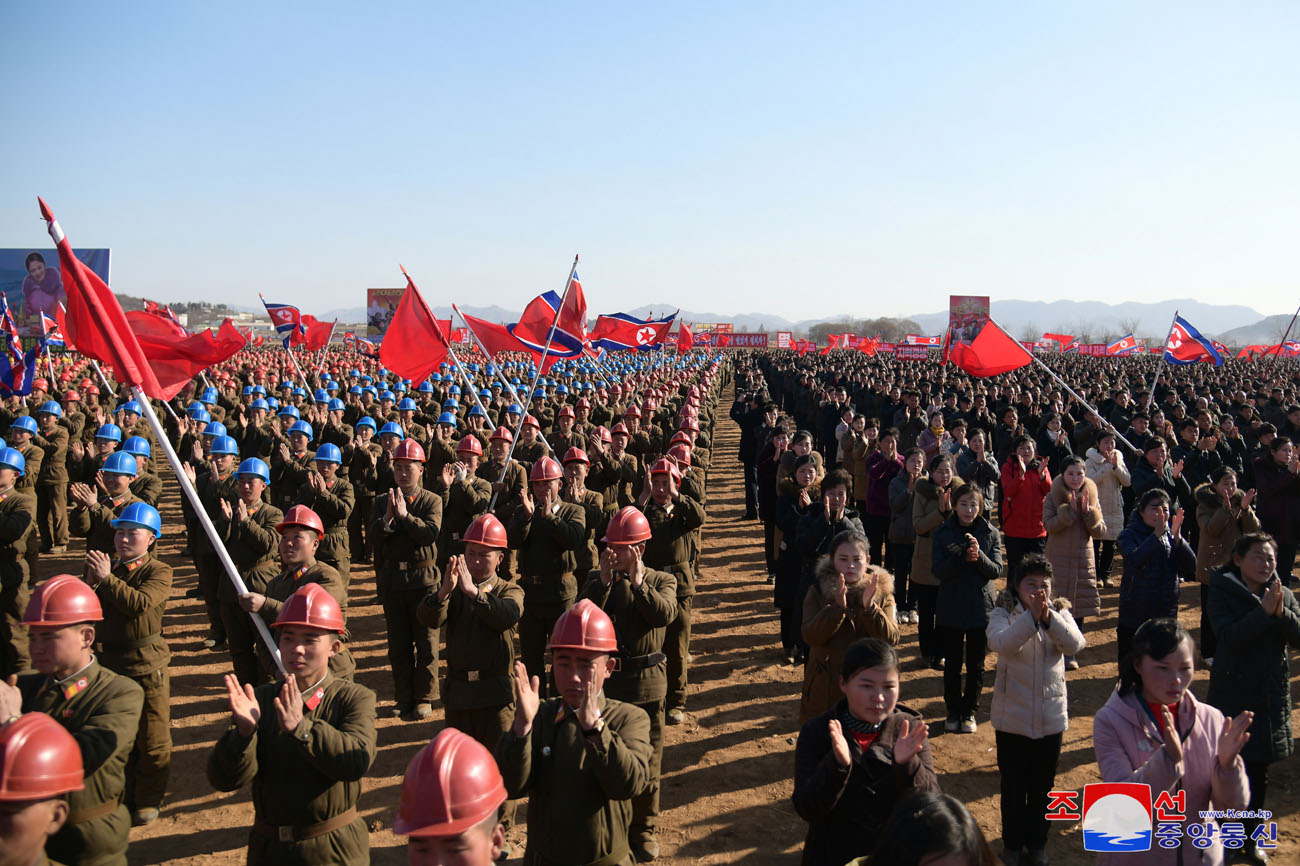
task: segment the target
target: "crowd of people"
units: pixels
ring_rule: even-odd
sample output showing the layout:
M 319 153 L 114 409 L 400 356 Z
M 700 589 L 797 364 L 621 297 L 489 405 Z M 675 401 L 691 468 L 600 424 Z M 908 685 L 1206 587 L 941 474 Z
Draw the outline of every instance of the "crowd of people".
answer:
M 1003 863 L 1047 864 L 1048 804 L 1069 719 L 1068 673 L 1102 659 L 1084 649 L 1114 579 L 1119 681 L 1106 705 L 1090 709 L 1102 782 L 1147 781 L 1155 792 L 1180 793 L 1190 817 L 1204 810 L 1250 810 L 1241 821 L 1205 819 L 1199 829 L 1115 862 L 1264 863 L 1276 846 L 1276 826 L 1264 820 L 1269 764 L 1292 754 L 1289 649 L 1300 648 L 1300 616 L 1291 590 L 1300 517 L 1300 390 L 1291 365 L 1263 362 L 1154 368 L 1154 359 L 1053 356 L 1051 364 L 1071 388 L 1032 367 L 990 378 L 971 378 L 954 366 L 841 351 L 825 355 L 784 352 L 755 355 L 738 368 L 732 416 L 739 424 L 747 519 L 761 521 L 784 661 L 805 668 L 793 805 L 809 824 L 804 863 L 839 864 L 870 854 L 897 802 L 908 793 L 939 789 L 920 717 L 900 702 L 898 645 L 904 629 L 916 625 L 919 666 L 942 671 L 945 734 L 975 733 L 980 723 L 989 649 L 997 656 L 990 707 L 1000 782 Z M 1194 638 L 1178 624 L 1182 588 L 1199 582 L 1200 626 Z M 1188 688 L 1198 664 L 1211 668 L 1208 701 L 1198 701 Z

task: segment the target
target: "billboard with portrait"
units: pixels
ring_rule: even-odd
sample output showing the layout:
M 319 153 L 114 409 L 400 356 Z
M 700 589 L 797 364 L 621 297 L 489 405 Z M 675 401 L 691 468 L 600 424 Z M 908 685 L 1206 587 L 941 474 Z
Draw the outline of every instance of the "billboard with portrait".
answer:
M 964 296 L 950 295 L 950 308 L 949 345 L 955 345 L 962 343 L 969 344 L 976 338 L 990 318 L 990 298 L 986 296 Z
M 0 250 L 0 286 L 22 334 L 26 336 L 41 336 L 40 312 L 54 317 L 60 303 L 66 304 L 66 289 L 63 284 L 57 249 L 8 248 Z M 74 249 L 74 256 L 108 285 L 110 249 Z
M 367 300 L 366 321 L 367 325 L 366 336 L 371 339 L 380 338 L 385 333 L 405 290 L 404 288 L 369 288 L 367 292 Z

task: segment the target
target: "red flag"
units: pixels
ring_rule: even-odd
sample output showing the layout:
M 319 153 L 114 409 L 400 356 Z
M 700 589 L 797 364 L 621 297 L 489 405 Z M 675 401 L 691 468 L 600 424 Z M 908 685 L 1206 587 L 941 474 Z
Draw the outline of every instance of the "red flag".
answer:
M 1060 334 L 1046 332 L 1042 335 L 1044 339 L 1054 341 L 1064 346 L 1072 342 L 1076 338 L 1070 335 Z
M 1026 366 L 1032 362 L 1032 354 L 990 319 L 985 324 L 974 340 L 969 344 L 958 343 L 950 346 L 949 359 L 962 369 L 974 376 L 983 377 L 996 375 Z
M 450 349 L 447 336 L 446 323 L 436 319 L 408 273 L 401 268 L 409 283 L 391 320 L 380 348 L 380 359 L 384 366 L 397 375 L 418 383 L 424 380 L 448 357 Z
M 66 320 L 66 310 L 64 304 L 60 302 L 56 311 L 55 317 L 60 333 L 63 335 L 65 348 L 69 351 L 78 351 L 71 339 L 68 338 L 68 332 Z
M 720 348 L 730 345 L 732 334 L 724 332 L 717 335 L 717 346 Z
M 316 351 L 327 345 L 332 335 L 336 322 L 323 322 L 309 315 L 305 314 L 301 316 L 301 321 L 306 330 L 306 334 L 299 334 L 296 330 L 291 339 L 291 345 L 304 345 L 308 351 Z
M 38 198 L 42 216 L 47 221 L 49 232 L 58 249 L 63 282 L 68 298 L 64 334 L 82 354 L 112 366 L 118 380 L 140 388 L 149 398 L 166 400 L 161 387 L 117 300 L 108 286 L 73 255 L 71 246 L 46 203 Z
M 864 338 L 859 341 L 858 349 L 869 356 L 874 356 L 880 344 L 880 340 L 879 335 L 871 338 Z
M 684 352 L 688 351 L 692 348 L 694 343 L 692 333 L 687 323 L 683 321 L 680 323 L 677 344 L 677 348 L 679 352 Z
M 468 315 L 462 312 L 462 316 L 479 341 L 483 344 L 484 349 L 493 357 L 503 352 L 514 352 L 527 351 L 526 347 L 515 338 L 504 325 L 489 322 L 483 319 Z
M 233 325 L 229 318 L 224 321 L 215 335 L 210 329 L 192 335 L 163 315 L 155 315 L 145 311 L 132 311 L 125 315 L 137 342 L 148 358 L 149 365 L 159 384 L 161 396 L 148 395 L 157 399 L 169 400 L 182 390 L 189 381 L 200 372 L 225 361 L 245 347 L 247 340 Z
M 828 345 L 821 350 L 819 354 L 826 355 L 832 350 L 840 347 L 841 337 L 840 335 L 832 334 L 828 334 Z

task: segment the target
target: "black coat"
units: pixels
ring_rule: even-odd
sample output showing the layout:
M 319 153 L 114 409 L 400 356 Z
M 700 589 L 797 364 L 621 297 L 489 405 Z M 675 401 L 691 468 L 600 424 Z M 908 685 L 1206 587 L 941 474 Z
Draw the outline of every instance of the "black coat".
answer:
M 1281 617 L 1271 617 L 1264 612 L 1259 599 L 1241 582 L 1232 564 L 1215 570 L 1211 575 L 1208 601 L 1210 618 L 1218 643 L 1206 701 L 1231 717 L 1247 709 L 1255 713 L 1249 740 L 1242 749 L 1242 756 L 1246 761 L 1270 762 L 1289 757 L 1294 750 L 1291 723 L 1292 707 L 1288 648 L 1300 648 L 1300 607 L 1290 589 L 1283 588 L 1284 606 Z
M 955 513 L 933 532 L 932 572 L 940 581 L 936 610 L 936 625 L 965 630 L 987 627 L 995 600 L 994 582 L 1001 574 L 1003 563 L 1000 532 L 982 515 L 978 516 L 970 527 L 963 527 Z M 965 537 L 968 533 L 976 538 L 979 544 L 979 554 L 976 561 L 968 562 L 965 557 L 966 545 Z

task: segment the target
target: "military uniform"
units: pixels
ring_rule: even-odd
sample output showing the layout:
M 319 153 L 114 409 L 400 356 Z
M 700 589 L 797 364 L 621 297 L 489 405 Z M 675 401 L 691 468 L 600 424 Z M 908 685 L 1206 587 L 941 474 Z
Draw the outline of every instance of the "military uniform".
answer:
M 601 492 L 606 513 L 611 514 L 624 507 L 635 503 L 633 489 L 642 479 L 642 473 L 639 462 L 635 456 L 625 451 L 616 457 L 611 451 L 606 454 L 596 452 L 589 455 L 592 462 L 587 484 Z
M 678 616 L 669 626 L 665 642 L 668 682 L 667 706 L 669 710 L 685 708 L 692 604 L 695 591 L 695 575 L 696 531 L 704 524 L 705 512 L 699 503 L 687 496 L 682 496 L 675 502 L 669 502 L 667 506 L 659 506 L 652 500 L 642 509 L 651 527 L 652 537 L 647 544 L 643 559 L 647 567 L 672 573 L 677 581 Z
M 29 495 L 12 488 L 0 494 L 0 628 L 0 676 L 5 677 L 27 670 L 30 664 L 27 629 L 22 620 L 30 596 L 28 563 L 25 558 L 27 547 L 35 544 L 33 525 L 36 519 L 36 501 Z
M 549 686 L 545 668 L 545 650 L 555 620 L 575 602 L 577 587 L 574 571 L 576 559 L 575 552 L 585 538 L 585 521 L 582 507 L 558 500 L 551 513 L 543 513 L 539 503 L 530 517 L 520 508 L 507 526 L 509 546 L 519 551 L 520 582 L 525 591 L 525 608 L 519 627 L 521 657 L 530 675 L 539 677 L 544 695 Z
M 67 822 L 46 844 L 47 854 L 61 861 L 80 866 L 126 866 L 130 816 L 122 799 L 125 787 L 125 770 L 139 724 L 143 700 L 142 688 L 127 677 L 117 675 L 93 660 L 87 667 L 60 682 L 37 672 L 19 677 L 18 686 L 22 693 L 24 711 L 45 712 L 63 725 L 77 741 L 81 751 L 85 776 L 84 789 L 68 794 L 70 813 Z
M 647 789 L 634 799 L 631 829 L 633 837 L 653 835 L 659 813 L 660 777 L 663 751 L 664 703 L 667 692 L 666 657 L 663 650 L 667 627 L 677 616 L 676 579 L 671 573 L 646 569 L 641 587 L 636 589 L 624 575 L 617 575 L 607 588 L 597 571 L 592 572 L 580 595 L 596 603 L 607 613 L 614 625 L 619 647 L 618 666 L 604 684 L 604 693 L 613 699 L 635 704 L 649 716 L 652 753 Z
M 97 627 L 95 650 L 100 664 L 112 671 L 135 681 L 143 690 L 143 707 L 133 749 L 126 767 L 126 804 L 133 809 L 160 807 L 167 788 L 171 759 L 169 649 L 163 635 L 163 617 L 172 586 L 172 568 L 148 553 L 132 562 L 114 562 L 112 572 L 95 587 L 105 618 Z
M 454 439 L 444 441 L 433 435 L 425 446 L 426 454 L 426 461 L 423 476 L 423 486 L 428 489 L 434 489 L 435 485 L 441 485 L 441 475 L 443 466 L 448 463 L 453 463 L 457 460 L 455 449 L 458 440 Z
M 430 588 L 439 585 L 437 541 L 443 519 L 443 504 L 439 495 L 419 487 L 407 499 L 407 517 L 395 518 L 386 526 L 387 497 L 377 497 L 370 529 L 374 542 L 376 578 L 382 600 L 387 631 L 388 657 L 394 678 L 396 702 L 399 708 L 410 708 L 419 703 L 430 703 L 437 697 L 438 633 L 420 620 L 417 613 L 420 603 Z
M 431 489 L 435 493 L 443 496 L 444 504 L 442 519 L 437 545 L 437 558 L 439 570 L 443 569 L 449 557 L 463 553 L 465 547 L 461 537 L 476 517 L 486 512 L 492 496 L 491 483 L 481 477 L 468 476 L 462 480 L 455 481 L 443 492 L 440 479 Z
M 140 500 L 128 491 L 115 499 L 104 494 L 94 505 L 83 507 L 79 506 L 71 511 L 69 520 L 71 533 L 78 537 L 85 537 L 87 542 L 87 550 L 98 550 L 112 556 L 115 552 L 114 538 L 116 530 L 111 526 L 111 521 L 117 518 L 125 507 Z
M 365 821 L 356 810 L 364 777 L 376 756 L 375 694 L 365 687 L 338 679 L 327 672 L 320 684 L 304 693 L 303 719 L 292 733 L 284 732 L 273 702 L 282 686 L 278 683 L 259 686 L 254 693 L 261 713 L 255 732 L 246 739 L 233 724 L 212 748 L 207 765 L 208 780 L 219 791 L 235 791 L 251 781 L 255 820 L 248 838 L 248 864 L 325 866 L 365 866 L 370 863 L 369 836 Z
M 648 781 L 651 753 L 648 718 L 641 708 L 602 696 L 598 699 L 603 727 L 597 734 L 585 735 L 574 712 L 558 698 L 542 701 L 529 734 L 521 738 L 508 729 L 502 736 L 494 752 L 510 797 L 529 796 L 526 864 L 600 864 L 604 866 L 632 866 L 634 860 L 629 848 L 628 834 L 632 813 L 631 799 L 644 791 Z
M 267 425 L 255 426 L 250 423 L 248 427 L 236 427 L 230 434 L 236 441 L 242 458 L 257 457 L 265 461 L 269 458 L 278 439 L 274 433 Z
M 338 603 L 346 623 L 347 605 L 346 589 L 337 571 L 323 562 L 315 562 L 285 571 L 282 565 L 280 573 L 268 581 L 263 594 L 266 598 L 258 612 L 268 626 L 274 625 L 284 603 L 304 583 L 317 583 L 323 586 Z M 354 658 L 346 645 L 351 635 L 346 631 L 341 637 L 344 643 L 339 652 L 330 660 L 329 671 L 333 676 L 349 682 L 353 679 L 356 667 Z M 280 676 L 266 647 L 259 641 L 256 648 L 263 682 L 279 680 Z
M 223 513 L 213 523 L 249 592 L 265 594 L 267 583 L 281 572 L 278 556 L 279 533 L 274 529 L 284 518 L 283 512 L 272 505 L 262 502 L 249 512 L 248 521 L 238 522 L 238 500 L 232 502 L 232 519 L 227 521 Z M 234 672 L 241 683 L 258 683 L 257 645 L 262 641 L 248 615 L 240 606 L 235 586 L 224 576 L 219 585 L 218 596 L 220 614 L 224 627 Z
M 190 548 L 193 552 L 198 578 L 198 586 L 211 632 L 219 644 L 226 637 L 220 607 L 220 583 L 229 580 L 213 545 L 201 524 L 196 521 L 194 531 L 188 540 Z M 212 472 L 197 475 L 196 487 L 199 498 L 215 529 L 218 520 L 224 517 L 221 505 L 222 500 L 230 501 L 237 498 L 238 475 L 232 469 L 225 477 L 214 478 Z
M 334 567 L 343 579 L 345 587 L 349 582 L 351 558 L 348 542 L 348 521 L 355 506 L 355 496 L 352 484 L 346 479 L 336 477 L 323 492 L 317 492 L 306 482 L 300 487 L 294 503 L 306 505 L 319 516 L 326 530 L 316 554 L 318 559 Z
M 347 478 L 353 487 L 354 505 L 348 520 L 349 549 L 352 562 L 369 562 L 371 552 L 367 530 L 378 489 L 378 463 L 383 453 L 382 447 L 373 440 L 364 447 L 349 446 L 343 450 L 343 464 L 339 471 L 347 470 Z
M 48 436 L 38 435 L 32 439 L 44 452 L 44 458 L 36 479 L 37 524 L 41 551 L 48 550 L 54 546 L 66 546 L 69 541 L 67 514 L 67 490 L 69 481 L 67 467 L 69 432 L 64 428 L 56 424 Z
M 518 461 L 512 458 L 502 480 L 504 488 L 497 497 L 493 513 L 503 525 L 508 525 L 522 502 L 522 493 L 529 485 L 527 469 Z M 490 484 L 495 484 L 502 476 L 502 465 L 493 461 L 479 464 L 476 475 Z M 500 577 L 509 581 L 513 575 L 516 555 L 514 550 L 506 549 L 497 572 Z
M 585 525 L 585 541 L 575 550 L 575 575 L 585 575 L 599 566 L 596 540 L 603 534 L 606 518 L 603 498 L 601 494 L 589 489 L 584 489 L 580 500 L 576 503 L 583 509 Z
M 130 491 L 140 500 L 152 506 L 156 509 L 161 499 L 163 488 L 162 478 L 151 472 L 145 472 L 138 475 L 129 486 Z
M 291 452 L 289 460 L 281 460 L 278 451 L 278 444 L 273 450 L 270 462 L 270 501 L 283 511 L 287 511 L 295 503 L 298 492 L 310 472 L 315 470 L 314 452 L 308 451 L 296 456 Z

